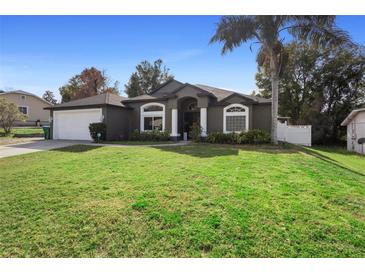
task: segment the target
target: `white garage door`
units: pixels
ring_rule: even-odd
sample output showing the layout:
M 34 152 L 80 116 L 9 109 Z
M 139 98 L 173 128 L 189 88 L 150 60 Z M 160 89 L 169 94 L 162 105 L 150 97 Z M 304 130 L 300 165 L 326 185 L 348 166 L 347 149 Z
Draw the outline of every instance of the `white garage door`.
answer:
M 89 123 L 102 122 L 102 110 L 99 108 L 95 109 L 69 110 L 58 111 L 54 111 L 53 116 L 53 139 L 58 139 L 81 140 L 91 140 L 89 129 Z

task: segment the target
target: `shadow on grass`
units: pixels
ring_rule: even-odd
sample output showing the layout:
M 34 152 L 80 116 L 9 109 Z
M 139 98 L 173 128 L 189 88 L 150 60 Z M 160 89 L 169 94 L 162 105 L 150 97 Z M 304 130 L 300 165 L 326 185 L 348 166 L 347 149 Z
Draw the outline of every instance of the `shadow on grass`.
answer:
M 101 148 L 101 146 L 92 145 L 74 145 L 70 146 L 64 147 L 52 149 L 51 151 L 65 152 L 78 153 L 86 152 L 97 149 Z
M 365 176 L 365 173 L 362 173 L 347 167 L 342 164 L 336 160 L 332 158 L 322 154 L 314 150 L 304 147 L 302 147 L 301 150 L 302 151 L 307 154 L 311 156 L 315 157 L 319 159 L 342 169 L 353 173 L 357 175 L 364 176 Z M 331 152 L 327 149 L 324 151 L 329 152 Z M 346 155 L 349 153 L 341 153 Z M 338 153 L 337 150 L 336 153 Z
M 179 146 L 169 146 L 153 147 L 157 149 L 164 151 L 176 153 L 193 156 L 193 157 L 206 158 L 224 156 L 233 156 L 238 155 L 240 151 L 252 151 L 260 153 L 277 154 L 286 153 L 284 154 L 293 153 L 298 153 L 298 149 L 294 148 L 290 146 L 283 146 L 261 145 L 230 145 L 218 144 L 198 143 L 200 144 L 195 144 Z

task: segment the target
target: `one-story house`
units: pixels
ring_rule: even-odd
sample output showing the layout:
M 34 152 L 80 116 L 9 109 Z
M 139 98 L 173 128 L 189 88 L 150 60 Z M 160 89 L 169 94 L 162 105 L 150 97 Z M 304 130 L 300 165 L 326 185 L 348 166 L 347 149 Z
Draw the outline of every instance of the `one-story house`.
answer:
M 154 130 L 169 131 L 172 140 L 181 139 L 194 123 L 199 124 L 202 130 L 201 137 L 206 137 L 209 132 L 240 132 L 252 129 L 260 129 L 270 132 L 271 124 L 271 100 L 259 97 L 247 95 L 229 90 L 202 85 L 195 85 L 187 83 L 183 83 L 173 79 L 161 85 L 148 95 L 143 95 L 131 98 L 127 98 L 112 94 L 102 94 L 61 104 L 51 107 L 52 131 L 54 139 L 71 139 L 90 140 L 88 125 L 93 122 L 104 122 L 107 127 L 107 140 L 127 139 L 133 130 L 146 131 Z
M 365 154 L 365 143 L 364 145 L 365 137 L 365 108 L 360 108 L 362 109 L 358 109 L 351 111 L 351 112 L 345 119 L 341 124 L 341 126 L 347 126 L 347 150 L 350 151 L 354 151 L 358 153 Z

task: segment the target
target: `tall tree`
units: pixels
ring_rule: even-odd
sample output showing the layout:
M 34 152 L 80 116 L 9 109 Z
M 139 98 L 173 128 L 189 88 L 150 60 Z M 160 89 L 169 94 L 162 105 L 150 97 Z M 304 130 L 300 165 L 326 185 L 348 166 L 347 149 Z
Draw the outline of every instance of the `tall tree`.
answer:
M 62 96 L 62 103 L 64 103 L 70 101 L 75 98 L 80 89 L 80 75 L 75 75 L 69 80 L 67 84 L 59 88 L 60 95 Z
M 293 42 L 285 46 L 284 50 L 289 55 L 285 66 L 282 71 L 279 83 L 279 93 L 278 97 L 280 102 L 278 113 L 283 116 L 289 116 L 292 122 L 297 124 L 303 122 L 302 118 L 304 113 L 311 104 L 316 91 L 314 86 L 319 76 L 318 66 L 321 61 L 321 51 L 306 43 L 299 43 Z M 256 76 L 256 84 L 259 89 L 259 93 L 262 97 L 271 98 L 271 85 L 270 74 L 259 66 Z
M 71 78 L 67 84 L 59 88 L 60 93 L 62 97 L 62 102 L 69 102 L 67 101 L 83 98 L 100 94 L 108 92 L 108 93 L 112 93 L 119 94 L 118 82 L 116 81 L 113 86 L 109 86 L 109 79 L 105 73 L 93 67 L 84 69 L 81 73 L 76 75 Z
M 54 95 L 52 91 L 48 90 L 46 90 L 43 95 L 42 98 L 48 102 L 52 104 L 56 104 L 57 102 L 57 100 L 56 100 Z
M 164 82 L 174 78 L 174 76 L 169 73 L 169 69 L 164 66 L 162 60 L 158 59 L 152 64 L 146 60 L 142 62 L 136 66 L 136 71 L 132 73 L 132 74 L 127 85 L 125 85 L 125 93 L 128 94 L 128 97 L 133 97 L 144 94 L 149 94 L 161 84 Z
M 258 64 L 268 71 L 270 76 L 272 95 L 272 118 L 271 135 L 273 143 L 277 144 L 277 127 L 278 105 L 278 93 L 279 81 L 283 67 L 285 66 L 285 62 L 287 55 L 284 49 L 283 40 L 284 42 L 283 31 L 287 31 L 292 36 L 311 41 L 316 44 L 324 47 L 337 44 L 345 43 L 350 41 L 348 35 L 343 31 L 336 27 L 335 22 L 335 16 L 283 16 L 223 16 L 220 21 L 217 27 L 216 32 L 209 42 L 223 42 L 222 55 L 238 47 L 242 44 L 250 41 L 254 41 L 260 44 L 260 48 L 257 57 Z
M 312 135 L 313 143 L 322 143 L 339 142 L 341 138 L 345 133 L 340 124 L 349 112 L 365 103 L 365 58 L 363 53 L 360 48 L 351 47 L 334 47 L 322 50 L 305 43 L 291 43 L 284 48 L 289 54 L 289 58 L 286 66 L 282 73 L 279 85 L 279 98 L 280 102 L 279 113 L 281 115 L 291 117 L 291 122 L 295 124 L 312 124 Z M 260 94 L 267 97 L 271 97 L 270 75 L 260 69 L 256 76 L 256 83 L 259 88 Z

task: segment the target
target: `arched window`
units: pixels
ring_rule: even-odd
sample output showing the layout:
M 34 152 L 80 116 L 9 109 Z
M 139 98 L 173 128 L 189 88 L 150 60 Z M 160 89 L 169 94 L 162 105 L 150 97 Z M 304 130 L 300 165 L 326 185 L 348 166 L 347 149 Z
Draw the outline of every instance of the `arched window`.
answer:
M 153 130 L 164 131 L 165 129 L 165 107 L 163 104 L 157 103 L 149 103 L 142 106 L 141 105 L 140 114 L 140 131 L 149 131 Z
M 223 129 L 224 133 L 236 132 L 240 132 L 247 131 L 248 129 L 249 108 L 246 106 L 239 104 L 232 104 L 224 108 L 223 115 L 224 115 L 223 120 Z

